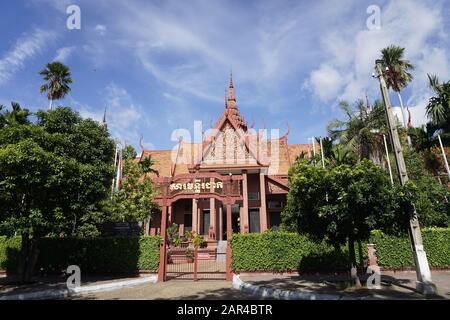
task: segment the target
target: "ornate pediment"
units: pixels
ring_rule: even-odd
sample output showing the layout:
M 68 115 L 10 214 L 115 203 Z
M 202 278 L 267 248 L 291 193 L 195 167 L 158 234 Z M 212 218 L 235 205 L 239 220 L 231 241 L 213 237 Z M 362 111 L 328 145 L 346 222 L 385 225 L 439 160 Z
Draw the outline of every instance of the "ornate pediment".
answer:
M 224 164 L 222 165 L 251 164 L 256 165 L 257 163 L 256 159 L 251 154 L 245 142 L 244 132 L 238 132 L 231 124 L 227 119 L 217 134 L 212 139 L 207 149 L 203 158 L 202 164 L 209 165 L 217 165 Z

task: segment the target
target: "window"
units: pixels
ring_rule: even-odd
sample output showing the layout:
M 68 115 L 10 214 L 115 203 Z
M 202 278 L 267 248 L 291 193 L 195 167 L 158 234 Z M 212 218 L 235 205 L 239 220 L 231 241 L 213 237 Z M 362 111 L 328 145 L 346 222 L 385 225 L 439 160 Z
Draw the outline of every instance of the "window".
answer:
M 259 192 L 248 192 L 248 200 L 259 200 Z
M 272 201 L 268 201 L 268 208 L 271 209 L 277 209 L 282 208 L 282 201 L 276 200 L 270 200 Z

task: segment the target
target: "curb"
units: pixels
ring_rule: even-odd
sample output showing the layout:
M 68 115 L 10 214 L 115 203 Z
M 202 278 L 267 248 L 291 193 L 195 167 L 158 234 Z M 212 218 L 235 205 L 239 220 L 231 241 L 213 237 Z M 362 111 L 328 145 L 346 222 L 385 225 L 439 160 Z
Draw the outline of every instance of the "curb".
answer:
M 34 299 L 57 298 L 62 298 L 70 296 L 79 294 L 83 294 L 95 292 L 108 291 L 135 286 L 147 283 L 157 283 L 157 275 L 152 275 L 136 279 L 119 281 L 101 284 L 93 285 L 82 286 L 68 289 L 46 290 L 39 291 L 20 294 L 14 294 L 2 296 L 1 295 L 0 300 L 29 300 Z
M 353 297 L 342 295 L 327 294 L 315 293 L 311 291 L 304 291 L 302 292 L 269 288 L 267 287 L 259 286 L 244 282 L 239 275 L 233 274 L 233 287 L 243 292 L 249 293 L 256 296 L 264 298 L 271 298 L 279 300 L 362 300 L 365 298 L 359 297 Z

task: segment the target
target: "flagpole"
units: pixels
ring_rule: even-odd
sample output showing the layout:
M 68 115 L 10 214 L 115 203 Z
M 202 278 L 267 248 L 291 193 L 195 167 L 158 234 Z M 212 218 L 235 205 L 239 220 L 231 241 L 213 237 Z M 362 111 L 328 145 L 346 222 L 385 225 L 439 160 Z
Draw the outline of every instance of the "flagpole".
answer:
M 324 156 L 323 150 L 322 137 L 320 139 L 320 147 L 321 155 L 322 165 L 323 169 L 325 169 Z
M 450 172 L 448 163 L 445 152 L 440 135 L 441 134 L 438 134 L 438 138 L 440 145 L 442 153 L 442 154 L 444 161 L 446 170 L 448 175 L 449 180 L 450 182 Z
M 111 194 L 111 200 L 112 200 L 114 192 L 115 177 L 116 173 L 117 154 L 118 152 L 117 141 L 115 144 L 115 150 L 114 165 L 114 169 L 112 181 Z

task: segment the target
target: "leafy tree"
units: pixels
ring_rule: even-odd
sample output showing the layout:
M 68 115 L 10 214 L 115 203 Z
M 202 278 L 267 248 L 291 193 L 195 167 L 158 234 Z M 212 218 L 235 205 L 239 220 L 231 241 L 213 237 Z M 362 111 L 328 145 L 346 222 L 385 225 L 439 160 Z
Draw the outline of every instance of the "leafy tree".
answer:
M 110 212 L 110 219 L 113 221 L 119 221 L 138 222 L 146 219 L 150 216 L 151 210 L 157 208 L 157 206 L 153 201 L 155 190 L 152 180 L 146 175 L 145 168 L 142 164 L 129 159 L 124 160 L 123 181 L 120 190 L 113 195 L 112 199 L 106 206 L 106 210 Z
M 51 111 L 53 102 L 55 100 L 63 99 L 71 90 L 69 86 L 73 81 L 71 75 L 69 67 L 59 62 L 55 61 L 47 64 L 46 68 L 38 73 L 43 76 L 43 79 L 47 82 L 40 86 L 40 93 L 47 92 L 47 96 L 50 101 L 49 108 Z
M 317 240 L 324 239 L 338 248 L 348 242 L 349 248 L 349 256 L 352 266 L 356 265 L 354 242 L 368 240 L 370 235 L 370 231 L 384 225 L 379 221 L 392 223 L 397 212 L 395 199 L 387 175 L 379 166 L 368 160 L 363 160 L 354 166 L 346 165 L 340 165 L 327 170 L 309 165 L 303 161 L 297 162 L 291 169 L 289 173 L 290 190 L 288 196 L 287 205 L 282 214 L 283 227 L 289 230 L 304 233 Z
M 137 154 L 137 153 L 133 146 L 129 145 L 126 145 L 122 152 L 123 159 L 129 159 L 134 160 L 136 158 Z
M 383 71 L 385 74 L 388 88 L 391 88 L 397 93 L 401 108 L 402 116 L 402 122 L 406 128 L 406 120 L 402 98 L 400 93 L 407 85 L 413 78 L 410 71 L 414 70 L 414 66 L 408 60 L 404 59 L 404 52 L 405 48 L 397 46 L 392 45 L 381 50 L 382 58 L 381 56 Z
M 7 127 L 0 130 L 0 231 L 5 234 L 20 234 L 22 238 L 21 260 L 20 271 L 23 282 L 30 279 L 38 253 L 37 245 L 39 238 L 46 236 L 66 236 L 70 235 L 87 236 L 98 235 L 97 226 L 105 219 L 100 212 L 100 203 L 108 194 L 112 177 L 113 143 L 108 134 L 97 122 L 89 119 L 84 120 L 79 115 L 68 108 L 59 107 L 52 111 L 37 111 L 37 122 Z

